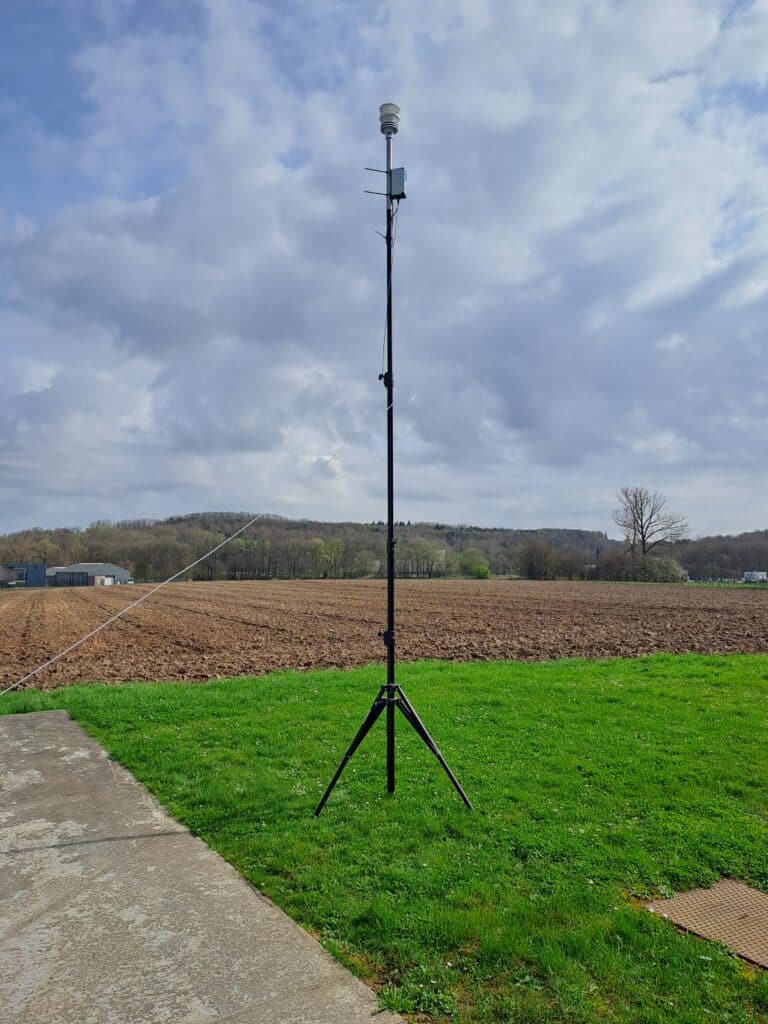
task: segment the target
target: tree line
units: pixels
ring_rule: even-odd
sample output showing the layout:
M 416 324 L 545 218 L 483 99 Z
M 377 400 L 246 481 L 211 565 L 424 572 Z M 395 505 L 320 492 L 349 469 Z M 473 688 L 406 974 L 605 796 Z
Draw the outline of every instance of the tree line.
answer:
M 617 491 L 613 520 L 623 533 L 623 543 L 613 542 L 606 546 L 596 545 L 592 559 L 582 564 L 580 572 L 577 552 L 561 551 L 542 540 L 532 540 L 522 546 L 520 554 L 520 574 L 532 579 L 574 578 L 578 577 L 620 581 L 681 582 L 688 578 L 695 580 L 738 580 L 749 570 L 768 571 L 768 531 L 755 531 L 734 535 L 720 535 L 692 539 L 687 536 L 688 528 L 686 517 L 670 510 L 666 497 L 660 492 L 641 486 L 626 486 Z
M 250 513 L 211 512 L 155 520 L 96 521 L 86 528 L 33 529 L 0 536 L 0 564 L 41 560 L 49 566 L 98 561 L 113 562 L 130 570 L 137 581 L 160 581 L 197 559 L 252 518 Z M 244 534 L 190 571 L 189 579 L 348 578 L 385 576 L 386 523 L 331 523 L 266 516 Z M 519 574 L 526 546 L 539 543 L 551 546 L 570 575 L 579 575 L 595 546 L 611 546 L 605 533 L 564 529 L 520 530 L 454 525 L 401 522 L 396 525 L 396 572 L 400 578 L 473 577 Z
M 768 530 L 725 536 L 686 539 L 684 518 L 671 514 L 655 492 L 646 492 L 651 523 L 632 520 L 632 500 L 622 507 L 620 490 L 614 518 L 624 534 L 624 541 L 609 539 L 605 532 L 563 529 L 521 530 L 403 522 L 396 524 L 396 572 L 400 578 L 515 576 L 532 579 L 583 579 L 679 581 L 688 575 L 693 579 L 739 579 L 746 570 L 768 569 Z M 130 570 L 138 581 L 161 581 L 197 559 L 253 517 L 246 513 L 210 512 L 156 520 L 96 521 L 86 528 L 32 529 L 0 536 L 0 563 L 43 562 L 50 566 L 82 562 L 111 561 Z M 292 578 L 353 578 L 385 576 L 385 523 L 331 523 L 266 516 L 244 534 L 193 569 L 188 578 L 204 580 Z

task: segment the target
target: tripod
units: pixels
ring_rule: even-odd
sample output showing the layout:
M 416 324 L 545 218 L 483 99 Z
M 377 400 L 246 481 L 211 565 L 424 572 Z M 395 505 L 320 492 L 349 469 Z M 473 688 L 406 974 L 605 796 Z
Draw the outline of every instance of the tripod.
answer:
M 382 104 L 379 111 L 380 127 L 386 142 L 386 175 L 387 188 L 386 195 L 386 233 L 385 237 L 387 256 L 386 371 L 378 376 L 386 388 L 387 418 L 387 489 L 388 510 L 387 533 L 387 628 L 380 633 L 387 650 L 387 664 L 386 679 L 314 812 L 318 817 L 346 766 L 382 712 L 386 712 L 386 752 L 387 792 L 395 792 L 395 710 L 399 711 L 438 760 L 467 808 L 472 809 L 472 805 L 454 774 L 405 694 L 395 680 L 395 597 L 394 478 L 392 308 L 393 204 L 405 197 L 405 168 L 392 169 L 392 144 L 399 127 L 399 108 L 393 103 Z

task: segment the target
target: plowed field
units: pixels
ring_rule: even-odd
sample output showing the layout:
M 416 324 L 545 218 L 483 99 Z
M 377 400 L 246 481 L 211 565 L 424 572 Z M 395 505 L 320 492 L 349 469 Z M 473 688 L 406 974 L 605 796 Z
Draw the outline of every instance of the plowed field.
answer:
M 435 658 L 468 660 L 627 656 L 658 651 L 768 652 L 768 590 L 602 584 L 440 580 L 398 582 L 398 656 L 404 659 Z M 193 680 L 262 673 L 278 668 L 348 667 L 383 659 L 384 649 L 376 634 L 385 622 L 385 583 L 367 581 L 322 581 L 187 583 L 172 584 L 41 674 L 30 685 L 48 689 L 78 681 Z M 137 586 L 111 589 L 83 588 L 0 592 L 0 682 L 7 686 L 138 597 L 146 589 Z

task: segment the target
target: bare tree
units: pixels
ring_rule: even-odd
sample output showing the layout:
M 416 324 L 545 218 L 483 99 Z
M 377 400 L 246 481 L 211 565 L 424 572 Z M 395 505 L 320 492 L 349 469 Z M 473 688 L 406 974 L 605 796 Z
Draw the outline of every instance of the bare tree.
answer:
M 543 580 L 553 578 L 555 574 L 555 565 L 557 557 L 557 551 L 544 540 L 534 538 L 519 547 L 517 554 L 517 565 L 520 575 L 532 580 Z
M 661 544 L 673 543 L 685 538 L 687 531 L 687 522 L 685 517 L 673 513 L 668 509 L 666 496 L 657 491 L 650 491 L 644 487 L 622 487 L 617 493 L 618 506 L 613 513 L 614 522 L 624 531 L 628 551 L 631 555 L 633 565 L 636 564 L 638 552 L 643 562 L 652 550 Z

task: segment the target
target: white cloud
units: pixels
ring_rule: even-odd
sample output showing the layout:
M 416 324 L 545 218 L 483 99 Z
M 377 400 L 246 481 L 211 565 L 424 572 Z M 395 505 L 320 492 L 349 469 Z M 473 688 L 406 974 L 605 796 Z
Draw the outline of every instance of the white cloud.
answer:
M 768 490 L 756 485 L 743 509 L 707 500 L 706 479 L 736 494 L 764 444 L 768 410 L 759 402 L 735 416 L 741 394 L 765 388 L 763 269 L 768 241 L 765 110 L 754 97 L 765 84 L 762 50 L 749 42 L 768 25 L 764 3 L 741 6 L 728 16 L 719 2 L 517 3 L 257 5 L 238 0 L 212 0 L 175 18 L 170 6 L 157 21 L 129 3 L 107 3 L 100 30 L 70 55 L 83 89 L 74 129 L 50 144 L 88 192 L 38 223 L 0 232 L 0 251 L 9 284 L 0 318 L 13 384 L 1 416 L 0 485 L 12 509 L 2 526 L 137 514 L 158 515 L 208 506 L 264 508 L 304 515 L 380 518 L 384 395 L 376 381 L 383 323 L 383 247 L 373 232 L 382 219 L 381 201 L 361 195 L 384 149 L 376 128 L 377 103 L 394 98 L 403 108 L 395 159 L 408 165 L 410 189 L 401 211 L 396 259 L 396 390 L 399 438 L 399 516 L 530 525 L 609 526 L 614 487 L 634 481 L 669 490 L 697 530 L 762 526 Z

